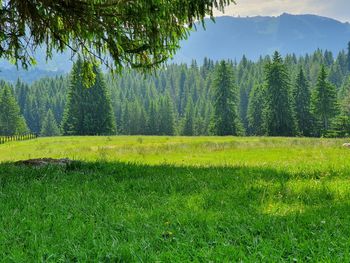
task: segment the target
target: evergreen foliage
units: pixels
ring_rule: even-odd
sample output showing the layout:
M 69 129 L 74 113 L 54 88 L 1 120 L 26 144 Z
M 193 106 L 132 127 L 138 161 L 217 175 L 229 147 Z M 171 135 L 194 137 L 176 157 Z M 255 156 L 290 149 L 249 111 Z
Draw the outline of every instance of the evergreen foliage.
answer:
M 345 137 L 349 137 L 350 135 L 350 117 L 347 115 L 339 115 L 333 119 L 331 125 L 331 129 L 324 134 L 327 137 L 338 138 Z
M 264 121 L 267 135 L 274 136 L 292 136 L 294 133 L 294 122 L 291 102 L 290 89 L 290 85 L 289 78 L 287 70 L 279 53 L 275 52 L 272 63 L 268 63 L 266 67 L 266 113 Z
M 160 114 L 159 119 L 159 127 L 160 135 L 174 135 L 175 133 L 175 128 L 173 106 L 172 101 L 169 94 L 168 94 L 162 98 L 161 99 L 159 104 L 160 106 L 160 111 L 159 109 Z
M 158 113 L 159 111 L 156 103 L 155 102 L 151 102 L 150 107 L 148 125 L 149 131 L 149 135 L 157 135 L 159 134 L 159 130 Z
M 175 52 L 179 46 L 179 41 L 186 38 L 193 24 L 197 21 L 202 21 L 208 15 L 213 17 L 213 9 L 222 10 L 234 0 L 213 0 L 209 1 L 193 0 L 152 1 L 148 0 L 127 1 L 86 0 L 76 1 L 38 0 L 13 0 L 0 2 L 1 14 L 0 26 L 2 35 L 0 57 L 13 60 L 17 63 L 21 62 L 24 67 L 35 63 L 30 55 L 32 50 L 45 46 L 48 58 L 52 55 L 53 50 L 62 51 L 69 47 L 74 53 L 81 53 L 86 59 L 96 58 L 111 66 L 118 69 L 125 66 L 148 69 L 163 62 Z M 93 76 L 90 66 L 82 68 L 83 73 L 88 73 L 86 80 Z M 109 61 L 113 58 L 113 63 Z
M 116 133 L 115 120 L 110 98 L 103 76 L 99 68 L 95 64 L 93 67 L 93 71 L 96 77 L 93 85 L 85 89 L 83 71 L 83 62 L 79 57 L 73 68 L 71 78 L 71 85 L 68 94 L 68 102 L 67 102 L 65 114 L 63 122 L 64 135 L 110 135 Z
M 250 94 L 249 101 L 249 105 L 247 114 L 248 122 L 248 133 L 249 135 L 260 136 L 264 135 L 266 132 L 264 129 L 264 115 L 266 103 L 265 98 L 265 90 L 263 86 L 261 85 L 255 85 L 252 90 Z
M 25 120 L 21 114 L 20 116 L 20 109 L 12 90 L 9 85 L 5 85 L 0 88 L 0 135 L 3 136 L 22 135 L 27 133 L 28 129 Z
M 319 75 L 317 83 L 313 93 L 312 104 L 312 110 L 314 115 L 317 121 L 317 126 L 319 134 L 317 135 L 322 135 L 328 131 L 330 127 L 332 118 L 336 116 L 338 108 L 337 99 L 337 93 L 334 85 L 331 84 L 327 79 L 327 75 L 326 71 L 325 66 L 322 66 Z
M 51 110 L 49 110 L 43 122 L 40 134 L 40 136 L 48 137 L 61 135 L 60 134 L 60 130 L 57 124 L 54 116 Z
M 350 73 L 350 41 L 348 44 L 347 56 L 347 60 L 348 70 Z
M 313 133 L 313 118 L 311 112 L 311 94 L 308 82 L 304 73 L 304 71 L 301 67 L 298 74 L 294 85 L 293 92 L 294 108 L 297 128 L 300 135 L 305 136 L 311 136 Z
M 213 127 L 217 100 L 216 100 L 218 72 L 221 67 L 221 62 L 215 62 L 206 58 L 202 65 L 194 61 L 190 64 L 170 65 L 154 74 L 141 74 L 134 70 L 124 70 L 123 74 L 113 77 L 109 74 L 102 76 L 96 73 L 96 78 L 104 78 L 105 88 L 110 98 L 110 104 L 99 96 L 106 93 L 93 93 L 92 89 L 84 88 L 80 78 L 81 88 L 69 92 L 77 96 L 68 102 L 67 97 L 68 92 L 72 87 L 72 77 L 65 76 L 42 79 L 30 85 L 18 81 L 13 85 L 2 81 L 0 87 L 6 85 L 10 87 L 18 102 L 20 109 L 31 132 L 39 134 L 49 110 L 51 110 L 58 126 L 63 127 L 64 109 L 68 110 L 70 101 L 75 101 L 76 105 L 88 112 L 92 110 L 98 112 L 102 108 L 98 106 L 103 100 L 103 105 L 111 104 L 111 117 L 118 126 L 117 132 L 121 134 L 139 135 L 208 135 L 217 134 Z M 343 117 L 350 116 L 350 78 L 347 66 L 347 52 L 341 52 L 334 57 L 331 52 L 318 50 L 313 53 L 300 57 L 293 55 L 287 55 L 277 68 L 281 66 L 285 70 L 284 74 L 273 74 L 279 76 L 292 76 L 293 82 L 289 86 L 289 80 L 284 82 L 289 87 L 284 89 L 279 85 L 274 86 L 277 91 L 272 98 L 280 104 L 271 104 L 271 89 L 269 96 L 268 74 L 272 64 L 270 56 L 262 57 L 256 62 L 251 61 L 244 57 L 239 61 L 225 61 L 233 87 L 233 98 L 238 130 L 237 134 L 241 134 L 245 131 L 247 135 L 265 135 L 275 126 L 268 127 L 267 120 L 269 105 L 273 105 L 280 119 L 287 120 L 289 127 L 295 127 L 291 135 L 314 136 L 336 136 L 331 131 L 340 130 L 346 125 L 338 125 Z M 328 131 L 323 131 L 320 112 L 315 111 L 315 102 L 314 98 L 323 63 L 330 76 L 325 78 L 326 82 L 333 85 L 336 103 L 341 105 L 341 111 L 336 111 L 329 120 Z M 96 129 L 95 122 L 96 114 L 84 114 L 87 118 L 85 125 L 87 134 L 104 134 Z M 286 132 L 282 129 L 275 133 L 276 136 L 285 136 Z M 289 105 L 281 101 L 288 101 Z M 224 123 L 229 125 L 230 121 Z M 336 134 L 347 134 L 339 132 Z
M 233 71 L 231 66 L 225 61 L 221 61 L 216 70 L 214 80 L 213 86 L 214 90 L 214 113 L 212 123 L 213 131 L 215 135 L 225 136 L 228 135 L 238 135 L 240 130 L 239 125 L 239 120 L 237 112 L 237 88 L 235 84 Z
M 186 113 L 183 123 L 184 121 L 183 126 L 182 135 L 189 136 L 193 136 L 194 134 L 194 114 L 193 103 L 192 99 L 189 99 L 186 108 Z

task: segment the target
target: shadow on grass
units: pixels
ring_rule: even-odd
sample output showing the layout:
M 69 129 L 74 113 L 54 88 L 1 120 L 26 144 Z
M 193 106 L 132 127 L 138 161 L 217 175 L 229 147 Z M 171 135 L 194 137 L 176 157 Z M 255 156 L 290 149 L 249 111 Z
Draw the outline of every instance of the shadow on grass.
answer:
M 247 261 L 349 261 L 350 245 L 350 188 L 343 182 L 349 182 L 347 175 L 326 177 L 315 173 L 293 174 L 268 168 L 232 167 L 179 167 L 168 165 L 151 166 L 121 163 L 91 163 L 75 162 L 65 167 L 51 167 L 36 168 L 19 166 L 9 163 L 0 165 L 0 258 L 10 261 L 100 261 L 104 262 L 137 261 Z

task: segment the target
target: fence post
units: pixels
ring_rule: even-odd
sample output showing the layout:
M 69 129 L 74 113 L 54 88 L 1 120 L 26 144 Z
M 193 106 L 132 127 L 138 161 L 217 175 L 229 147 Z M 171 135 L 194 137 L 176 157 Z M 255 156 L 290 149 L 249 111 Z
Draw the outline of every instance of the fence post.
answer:
M 3 144 L 7 142 L 22 141 L 28 140 L 35 139 L 39 137 L 39 135 L 35 133 L 27 133 L 29 134 L 20 135 L 4 136 L 0 136 L 0 144 Z

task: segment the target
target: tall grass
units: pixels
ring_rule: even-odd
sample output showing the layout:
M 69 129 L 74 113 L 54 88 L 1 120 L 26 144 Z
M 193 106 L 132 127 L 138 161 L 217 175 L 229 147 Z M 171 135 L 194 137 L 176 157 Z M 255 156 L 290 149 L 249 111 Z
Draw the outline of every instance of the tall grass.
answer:
M 348 262 L 350 258 L 350 150 L 340 147 L 346 140 L 277 138 L 155 137 L 137 137 L 80 137 L 44 138 L 31 141 L 11 143 L 0 146 L 0 207 L 0 261 L 13 262 L 184 262 L 190 261 L 205 262 L 293 262 Z M 48 167 L 36 168 L 13 165 L 12 161 L 38 157 L 68 157 L 78 160 L 67 167 Z

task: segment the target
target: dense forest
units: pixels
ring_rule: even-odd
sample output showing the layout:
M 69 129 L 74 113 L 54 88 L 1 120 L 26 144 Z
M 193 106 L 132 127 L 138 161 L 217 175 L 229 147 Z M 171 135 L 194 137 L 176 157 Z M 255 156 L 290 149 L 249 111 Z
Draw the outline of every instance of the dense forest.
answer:
M 94 67 L 96 79 L 89 88 L 81 84 L 85 80 L 79 76 L 79 62 L 76 63 L 70 75 L 42 79 L 30 85 L 18 80 L 15 84 L 0 82 L 0 135 L 7 135 L 31 132 L 44 136 L 59 135 L 98 135 L 102 134 L 149 135 L 245 135 L 339 137 L 350 135 L 350 43 L 348 49 L 334 56 L 331 52 L 318 50 L 311 54 L 299 57 L 292 54 L 282 58 L 277 52 L 272 56 L 261 57 L 258 61 L 253 62 L 244 57 L 239 61 L 213 61 L 207 58 L 202 62 L 193 61 L 190 65 L 169 65 L 153 74 L 145 75 L 133 70 L 125 70 L 119 75 L 103 74 L 100 69 Z M 96 111 L 102 109 L 100 113 L 93 114 L 89 109 Z M 106 124 L 108 128 L 102 129 Z

